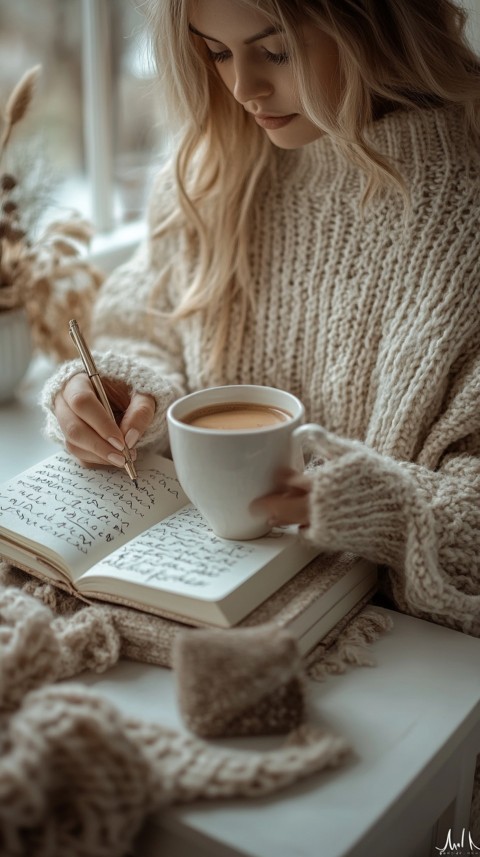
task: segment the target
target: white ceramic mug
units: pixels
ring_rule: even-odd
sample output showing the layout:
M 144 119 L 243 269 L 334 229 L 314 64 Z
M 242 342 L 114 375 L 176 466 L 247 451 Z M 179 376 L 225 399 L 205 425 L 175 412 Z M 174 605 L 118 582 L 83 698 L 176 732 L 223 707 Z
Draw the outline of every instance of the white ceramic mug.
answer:
M 269 533 L 270 527 L 265 517 L 251 512 L 249 507 L 252 501 L 272 491 L 275 485 L 275 474 L 281 466 L 303 470 L 303 456 L 300 437 L 314 427 L 301 425 L 305 415 L 304 407 L 298 398 L 287 392 L 275 388 L 252 385 L 231 385 L 205 389 L 188 395 L 174 402 L 168 409 L 167 418 L 171 452 L 181 486 L 191 501 L 201 512 L 215 533 L 222 538 L 242 540 L 257 538 Z M 195 426 L 182 421 L 192 412 L 214 405 L 234 403 L 258 404 L 282 409 L 290 415 L 285 421 L 253 429 L 214 429 Z

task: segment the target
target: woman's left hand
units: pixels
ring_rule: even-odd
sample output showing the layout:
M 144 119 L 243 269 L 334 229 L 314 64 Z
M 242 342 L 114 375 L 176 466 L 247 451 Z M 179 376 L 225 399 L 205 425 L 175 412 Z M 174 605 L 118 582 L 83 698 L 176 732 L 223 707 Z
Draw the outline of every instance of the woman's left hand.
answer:
M 312 484 L 311 477 L 291 469 L 284 469 L 278 473 L 277 483 L 273 492 L 254 501 L 251 506 L 252 512 L 266 515 L 273 526 L 279 526 L 293 524 L 298 524 L 304 527 L 309 526 L 309 496 Z

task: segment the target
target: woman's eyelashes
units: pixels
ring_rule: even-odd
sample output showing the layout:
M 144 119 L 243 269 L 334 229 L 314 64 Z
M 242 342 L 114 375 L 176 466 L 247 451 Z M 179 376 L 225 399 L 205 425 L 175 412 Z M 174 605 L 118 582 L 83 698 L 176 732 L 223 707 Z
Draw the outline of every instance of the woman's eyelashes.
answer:
M 268 61 L 278 65 L 282 65 L 288 62 L 289 58 L 288 54 L 284 52 L 278 53 L 274 53 L 263 47 L 262 51 L 267 62 Z M 214 62 L 219 63 L 224 62 L 231 58 L 232 55 L 230 51 L 226 50 L 218 52 L 212 51 L 207 45 L 207 50 L 210 57 Z

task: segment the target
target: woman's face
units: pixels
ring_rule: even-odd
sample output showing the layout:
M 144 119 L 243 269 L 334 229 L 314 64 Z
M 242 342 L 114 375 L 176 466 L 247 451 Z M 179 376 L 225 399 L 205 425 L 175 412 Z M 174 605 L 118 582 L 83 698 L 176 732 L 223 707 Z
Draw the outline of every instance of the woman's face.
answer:
M 292 72 L 282 33 L 275 30 L 262 12 L 244 5 L 241 0 L 194 0 L 189 23 L 192 32 L 204 40 L 220 77 L 233 96 L 261 127 L 276 146 L 286 149 L 298 148 L 320 137 L 324 133 L 303 114 L 295 89 Z M 311 24 L 305 24 L 301 29 L 305 53 L 308 57 L 323 97 L 330 107 L 335 108 L 339 98 L 338 51 L 333 40 Z

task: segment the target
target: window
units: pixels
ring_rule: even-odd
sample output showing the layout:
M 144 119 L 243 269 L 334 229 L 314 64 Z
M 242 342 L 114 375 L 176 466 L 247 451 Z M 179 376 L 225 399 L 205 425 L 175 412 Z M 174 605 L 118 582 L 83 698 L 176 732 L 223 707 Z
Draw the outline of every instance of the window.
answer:
M 469 14 L 469 18 L 467 32 L 470 42 L 480 55 L 480 0 L 462 0 L 461 5 L 466 9 Z
M 0 103 L 3 108 L 10 91 L 26 70 L 39 62 L 42 66 L 42 73 L 31 109 L 16 131 L 17 142 L 35 139 L 34 147 L 53 167 L 52 194 L 57 204 L 78 210 L 94 222 L 98 234 L 93 246 L 106 268 L 118 263 L 140 236 L 149 178 L 168 150 L 168 133 L 162 118 L 161 97 L 150 60 L 145 21 L 138 0 L 37 0 L 32 9 L 32 0 L 0 0 Z

